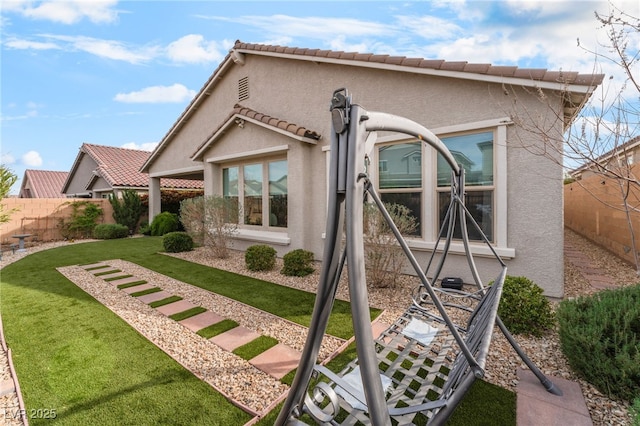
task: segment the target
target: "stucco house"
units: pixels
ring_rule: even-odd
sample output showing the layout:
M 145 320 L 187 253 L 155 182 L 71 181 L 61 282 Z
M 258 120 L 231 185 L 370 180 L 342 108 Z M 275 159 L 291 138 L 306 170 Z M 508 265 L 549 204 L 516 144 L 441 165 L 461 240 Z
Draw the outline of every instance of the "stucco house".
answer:
M 65 171 L 54 171 L 27 169 L 24 174 L 19 193 L 19 198 L 64 198 L 65 196 L 62 192 L 62 188 L 67 178 L 69 173 Z
M 150 156 L 150 152 L 146 151 L 83 143 L 62 187 L 62 193 L 71 198 L 106 198 L 112 194 L 119 196 L 125 189 L 134 190 L 140 193 L 147 193 L 149 178 L 146 174 L 140 171 L 141 167 Z M 204 188 L 202 180 L 170 179 L 162 180 L 162 189 L 182 189 L 187 190 Z
M 520 131 L 513 118 L 534 117 L 544 120 L 550 131 L 560 135 L 601 80 L 603 76 L 502 66 L 245 43 L 237 42 L 140 169 L 150 176 L 150 219 L 159 212 L 160 178 L 184 178 L 204 180 L 205 193 L 237 198 L 245 211 L 233 245 L 240 250 L 257 243 L 272 244 L 280 256 L 298 247 L 310 250 L 320 260 L 324 241 L 330 124 L 329 103 L 334 90 L 347 87 L 355 102 L 370 110 L 403 116 L 424 125 L 441 138 L 467 170 L 467 204 L 491 240 L 497 252 L 507 260 L 510 275 L 524 275 L 538 283 L 550 297 L 563 296 L 563 225 L 562 164 L 534 153 L 544 143 L 533 135 Z M 385 201 L 407 204 L 419 222 L 419 229 L 409 242 L 418 259 L 427 259 L 434 246 L 443 209 L 449 195 L 448 174 L 439 164 L 434 152 L 415 140 L 395 134 L 379 134 L 369 175 Z M 465 257 L 453 255 L 447 263 L 444 276 L 460 276 L 468 282 L 472 279 L 458 272 Z M 489 249 L 479 244 L 472 249 L 479 257 L 479 271 L 484 274 L 483 258 Z M 452 252 L 462 253 L 462 243 L 453 243 Z

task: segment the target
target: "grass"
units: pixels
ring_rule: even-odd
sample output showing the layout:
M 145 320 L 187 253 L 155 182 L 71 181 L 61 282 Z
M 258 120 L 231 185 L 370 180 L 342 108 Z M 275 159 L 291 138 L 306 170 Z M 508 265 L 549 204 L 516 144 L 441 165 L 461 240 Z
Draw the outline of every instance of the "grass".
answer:
M 249 360 L 253 358 L 278 344 L 278 340 L 272 337 L 268 336 L 260 336 L 252 341 L 233 350 L 233 353 L 246 360 Z
M 125 274 L 114 277 L 104 279 L 104 281 L 109 282 L 131 277 L 134 275 L 128 274 Z
M 129 283 L 121 284 L 116 287 L 119 289 L 124 289 L 140 285 L 145 284 L 148 282 L 144 280 L 140 280 L 138 281 L 137 281 Z
M 179 296 L 171 296 L 166 298 L 149 303 L 149 307 L 155 308 L 179 301 L 184 299 L 183 298 Z
M 179 312 L 171 315 L 168 317 L 172 319 L 175 321 L 181 321 L 207 311 L 207 309 L 198 306 L 198 307 L 191 308 L 185 311 Z
M 116 269 L 117 270 L 113 270 L 109 269 L 109 270 L 102 272 L 95 273 L 94 275 L 97 277 L 114 273 L 118 273 L 123 271 Z
M 161 291 L 161 289 L 157 287 L 153 287 L 148 289 L 136 292 L 129 294 L 133 297 L 138 297 L 143 296 L 149 294 L 156 293 Z
M 215 336 L 223 333 L 239 326 L 240 325 L 236 322 L 230 319 L 226 319 L 212 325 L 206 327 L 198 331 L 197 334 L 206 339 L 209 339 Z

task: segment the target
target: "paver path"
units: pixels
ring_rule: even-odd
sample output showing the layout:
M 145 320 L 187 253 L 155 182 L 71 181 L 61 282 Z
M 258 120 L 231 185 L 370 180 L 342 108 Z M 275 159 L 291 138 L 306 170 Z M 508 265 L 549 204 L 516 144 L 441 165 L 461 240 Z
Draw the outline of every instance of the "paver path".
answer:
M 241 303 L 173 279 L 124 261 L 114 260 L 91 265 L 59 268 L 60 272 L 121 317 L 152 342 L 203 380 L 210 384 L 234 403 L 253 415 L 265 414 L 286 395 L 289 387 L 278 380 L 297 367 L 307 332 L 306 328 Z M 280 341 L 277 345 L 247 361 L 233 354 L 234 349 L 263 335 L 268 335 Z M 240 326 L 206 340 L 195 333 L 226 318 L 237 322 Z M 325 357 L 344 345 L 346 341 L 327 335 L 321 353 Z M 182 312 L 195 307 L 201 307 L 207 311 L 177 322 L 170 319 L 170 315 Z M 183 299 L 152 308 L 149 303 L 177 295 Z M 130 294 L 153 288 L 161 290 L 136 297 Z M 118 273 L 100 274 L 117 268 L 125 278 L 120 279 Z M 127 284 L 136 282 L 140 284 L 127 287 Z

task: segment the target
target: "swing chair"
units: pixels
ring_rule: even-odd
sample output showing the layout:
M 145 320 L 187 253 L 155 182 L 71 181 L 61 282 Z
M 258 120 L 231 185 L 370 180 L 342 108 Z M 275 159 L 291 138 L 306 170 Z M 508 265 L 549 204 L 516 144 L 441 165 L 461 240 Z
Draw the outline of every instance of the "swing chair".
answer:
M 444 424 L 476 379 L 482 378 L 494 327 L 497 325 L 519 355 L 548 391 L 558 395 L 562 394 L 526 356 L 497 316 L 497 311 L 507 268 L 464 204 L 464 171 L 444 144 L 426 128 L 408 119 L 378 112 L 369 112 L 353 103 L 345 88 L 334 91 L 331 103 L 332 127 L 328 213 L 324 257 L 314 310 L 306 342 L 294 381 L 277 420 L 276 425 L 298 425 L 309 419 L 318 424 L 343 425 L 367 424 L 378 425 Z M 377 131 L 390 131 L 414 136 L 437 151 L 451 168 L 451 187 L 450 202 L 433 251 L 425 268 L 420 266 L 372 185 L 366 172 L 367 155 L 373 150 Z M 363 223 L 363 201 L 366 197 L 376 205 L 420 282 L 407 310 L 375 340 L 371 329 L 364 264 Z M 346 262 L 348 268 L 349 284 L 357 357 L 338 374 L 315 363 L 333 304 L 339 279 Z M 473 291 L 439 288 L 434 285 L 442 272 L 456 228 L 461 235 L 467 261 L 475 286 Z M 492 285 L 486 287 L 481 280 L 470 249 L 467 224 L 474 228 L 495 258 L 498 271 Z M 346 245 L 341 250 L 343 228 Z

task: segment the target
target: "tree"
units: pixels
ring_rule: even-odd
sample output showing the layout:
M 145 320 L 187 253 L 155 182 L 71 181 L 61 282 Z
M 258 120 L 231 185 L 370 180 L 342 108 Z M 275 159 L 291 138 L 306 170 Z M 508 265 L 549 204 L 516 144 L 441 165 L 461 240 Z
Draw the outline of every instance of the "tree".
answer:
M 112 194 L 109 197 L 109 201 L 113 209 L 113 217 L 117 224 L 126 226 L 129 229 L 130 233 L 135 233 L 139 221 L 143 210 L 143 208 L 140 195 L 135 190 L 123 190 L 121 199 Z
M 548 104 L 551 111 L 558 109 L 552 105 L 562 98 L 566 109 L 577 109 L 582 112 L 566 129 L 564 135 L 552 131 L 560 120 L 566 125 L 565 111 L 561 111 L 549 120 L 532 116 L 514 97 L 511 117 L 520 130 L 534 134 L 544 142 L 542 148 L 526 147 L 535 153 L 559 162 L 565 167 L 576 172 L 587 171 L 615 184 L 619 197 L 614 201 L 605 199 L 593 191 L 587 189 L 595 199 L 610 208 L 622 212 L 625 216 L 636 267 L 640 276 L 640 265 L 632 216 L 640 212 L 640 179 L 634 172 L 632 153 L 629 147 L 638 140 L 640 130 L 640 17 L 635 17 L 611 4 L 608 13 L 594 12 L 596 22 L 606 35 L 606 41 L 594 48 L 584 46 L 578 39 L 578 47 L 594 57 L 594 70 L 609 70 L 609 79 L 584 103 L 574 103 L 562 93 L 554 97 L 540 90 L 538 94 L 539 101 Z M 574 182 L 582 186 L 579 178 Z
M 2 164 L 0 166 L 0 200 L 7 198 L 13 185 L 17 181 L 17 177 L 6 165 Z M 10 220 L 10 216 L 16 209 L 9 210 L 5 210 L 5 205 L 0 204 L 0 223 L 6 223 Z

